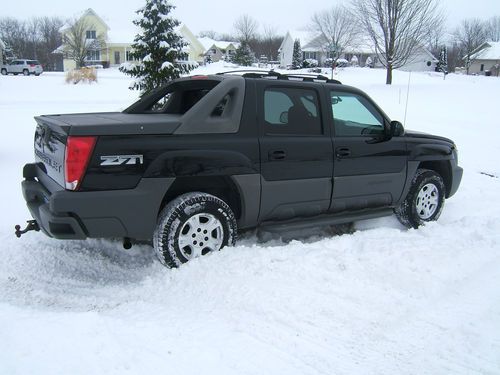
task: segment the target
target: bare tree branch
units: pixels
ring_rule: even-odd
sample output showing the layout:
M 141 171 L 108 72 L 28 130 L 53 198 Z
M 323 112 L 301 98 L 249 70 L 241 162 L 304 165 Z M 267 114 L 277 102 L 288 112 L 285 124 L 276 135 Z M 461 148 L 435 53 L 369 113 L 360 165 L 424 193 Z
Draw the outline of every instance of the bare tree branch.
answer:
M 355 41 L 358 31 L 351 12 L 344 5 L 336 5 L 329 10 L 313 14 L 311 21 L 310 28 L 313 33 L 320 36 L 314 41 L 321 49 L 329 54 L 332 61 L 332 71 L 338 59 L 343 55 L 347 48 L 352 47 Z
M 476 49 L 486 41 L 487 35 L 485 24 L 479 19 L 473 18 L 471 19 L 463 20 L 460 25 L 455 31 L 454 36 L 459 45 L 462 56 L 465 60 L 465 64 L 468 75 L 469 73 L 469 69 L 472 62 L 472 56 Z
M 95 27 L 84 18 L 77 19 L 74 19 L 68 22 L 69 27 L 65 33 L 64 50 L 66 57 L 73 59 L 75 61 L 77 68 L 85 66 L 85 62 L 90 51 L 100 50 L 104 44 L 104 39 L 103 35 L 98 35 L 94 38 L 87 38 L 87 31 L 95 30 Z
M 429 36 L 429 32 L 443 23 L 443 17 L 438 8 L 437 0 L 353 0 L 359 21 L 374 43 L 375 51 L 380 62 L 387 70 L 386 84 L 392 84 L 392 70 L 404 66 L 411 58 L 415 50 L 420 46 L 425 45 Z
M 257 33 L 258 25 L 257 21 L 250 16 L 246 14 L 241 16 L 235 21 L 234 26 L 237 35 L 240 42 L 244 42 L 249 43 L 251 40 L 256 38 Z
M 500 40 L 500 16 L 494 16 L 489 19 L 487 26 L 487 38 L 494 42 L 499 42 Z

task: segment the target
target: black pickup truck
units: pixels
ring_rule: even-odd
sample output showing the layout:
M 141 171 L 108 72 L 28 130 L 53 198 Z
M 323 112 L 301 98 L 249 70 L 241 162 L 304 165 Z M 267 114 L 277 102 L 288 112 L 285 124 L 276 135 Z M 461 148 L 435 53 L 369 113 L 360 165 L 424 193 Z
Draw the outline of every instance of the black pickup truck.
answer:
M 404 225 L 416 228 L 423 223 L 438 219 L 445 200 L 457 191 L 462 175 L 455 144 L 449 139 L 428 134 L 405 131 L 400 122 L 392 121 L 363 91 L 320 76 L 316 77 L 279 74 L 272 72 L 243 72 L 181 78 L 151 92 L 122 112 L 36 116 L 37 127 L 34 142 L 36 162 L 24 166 L 23 193 L 33 219 L 25 230 L 15 227 L 18 236 L 29 230 L 41 230 L 49 236 L 60 239 L 123 238 L 125 248 L 133 241 L 151 241 L 162 263 L 173 268 L 193 258 L 235 243 L 237 231 L 262 226 L 272 231 L 343 223 L 395 213 Z

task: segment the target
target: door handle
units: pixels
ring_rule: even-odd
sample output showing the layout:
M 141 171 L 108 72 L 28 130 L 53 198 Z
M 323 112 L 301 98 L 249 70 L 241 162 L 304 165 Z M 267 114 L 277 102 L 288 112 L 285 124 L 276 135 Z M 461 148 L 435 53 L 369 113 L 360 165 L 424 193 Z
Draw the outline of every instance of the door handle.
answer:
M 273 151 L 269 151 L 268 156 L 269 160 L 282 160 L 286 158 L 286 152 L 283 150 L 271 150 Z
M 345 147 L 341 147 L 336 149 L 336 157 L 339 158 L 343 158 L 348 157 L 351 155 L 351 151 L 349 148 Z

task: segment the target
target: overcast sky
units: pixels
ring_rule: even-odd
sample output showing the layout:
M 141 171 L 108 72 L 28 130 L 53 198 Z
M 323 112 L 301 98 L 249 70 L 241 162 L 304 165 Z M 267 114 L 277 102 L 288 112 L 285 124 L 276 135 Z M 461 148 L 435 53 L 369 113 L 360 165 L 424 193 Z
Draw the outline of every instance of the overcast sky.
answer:
M 261 26 L 265 24 L 274 26 L 278 33 L 284 33 L 288 30 L 301 29 L 305 27 L 314 12 L 326 9 L 339 2 L 323 0 L 310 1 L 256 0 L 241 2 L 233 0 L 175 0 L 171 2 L 176 5 L 175 16 L 195 33 L 205 30 L 213 29 L 218 32 L 231 32 L 234 20 L 240 15 L 247 13 L 256 19 Z M 50 0 L 46 1 L 36 0 L 24 0 L 21 7 L 17 1 L 5 0 L 0 7 L 0 16 L 12 16 L 18 18 L 28 18 L 32 16 L 53 16 L 70 17 L 87 8 L 91 7 L 102 17 L 109 22 L 110 26 L 120 24 L 120 29 L 135 17 L 135 11 L 144 4 L 145 0 L 124 0 L 120 1 L 94 0 Z M 441 0 L 441 5 L 447 16 L 447 25 L 451 28 L 458 24 L 460 20 L 469 17 L 489 18 L 493 15 L 500 15 L 500 0 Z

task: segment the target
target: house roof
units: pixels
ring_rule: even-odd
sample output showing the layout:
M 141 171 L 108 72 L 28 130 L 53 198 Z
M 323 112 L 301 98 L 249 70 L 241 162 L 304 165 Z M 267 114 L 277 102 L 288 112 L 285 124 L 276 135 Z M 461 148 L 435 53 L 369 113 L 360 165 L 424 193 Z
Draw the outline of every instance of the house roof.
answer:
M 500 42 L 485 42 L 476 50 L 476 52 L 471 55 L 471 60 L 500 60 Z
M 110 46 L 116 46 L 131 45 L 134 41 L 136 35 L 140 33 L 140 29 L 136 26 L 132 22 L 136 15 L 131 13 L 129 18 L 118 14 L 104 17 L 100 17 L 91 7 L 76 16 L 79 18 L 89 15 L 95 16 L 107 29 L 107 38 L 106 43 Z M 174 30 L 190 43 L 196 45 L 197 49 L 202 49 L 203 47 L 185 24 L 181 24 Z M 69 26 L 69 24 L 66 24 L 58 30 L 63 33 Z M 57 48 L 53 53 L 61 53 L 61 48 Z
M 91 8 L 89 8 L 79 14 L 76 15 L 75 19 L 80 19 L 85 16 L 90 15 L 94 16 L 105 26 L 108 31 L 110 28 L 106 22 Z M 63 32 L 69 28 L 70 28 L 70 25 L 67 21 L 59 30 L 59 32 Z
M 306 30 L 292 30 L 287 32 L 281 44 L 279 49 L 280 51 L 290 39 L 293 44 L 297 38 L 300 40 L 301 48 L 302 51 L 308 51 L 309 45 L 315 38 L 315 37 L 310 31 Z M 318 48 L 313 48 L 314 52 Z
M 233 46 L 234 48 L 238 48 L 239 44 L 240 43 L 228 41 L 218 41 L 208 37 L 201 37 L 203 38 L 198 38 L 198 40 L 203 46 L 205 50 L 208 50 L 215 46 L 219 49 L 224 50 L 226 50 L 229 46 Z
M 301 50 L 304 52 L 316 52 L 321 51 L 325 43 L 323 43 L 321 36 L 314 33 L 308 30 L 294 30 L 288 32 L 283 41 L 280 50 L 284 45 L 284 43 L 287 43 L 287 37 L 291 39 L 292 43 L 297 39 L 299 39 L 301 44 Z M 369 38 L 363 37 L 359 37 L 350 47 L 346 48 L 346 53 L 357 53 L 370 54 L 374 53 L 373 44 Z

